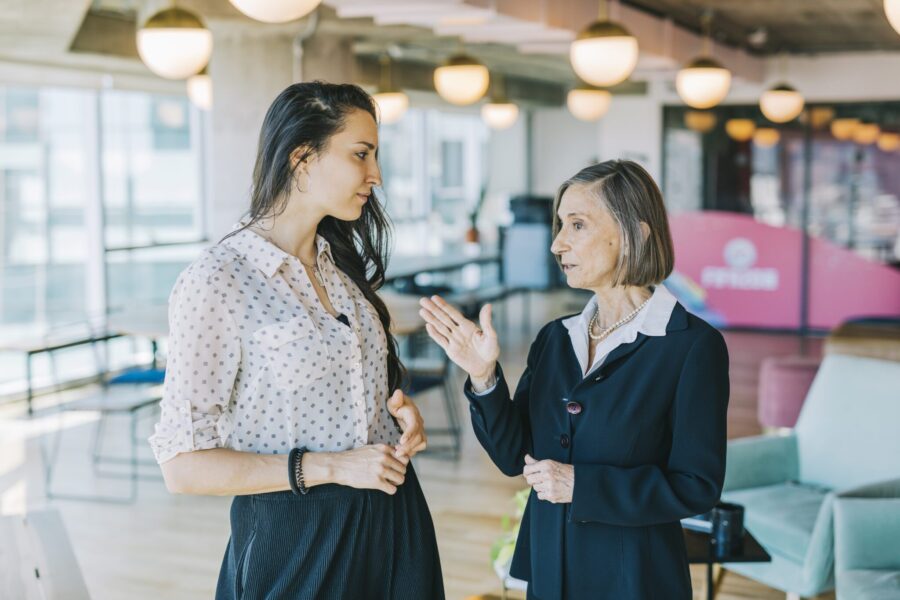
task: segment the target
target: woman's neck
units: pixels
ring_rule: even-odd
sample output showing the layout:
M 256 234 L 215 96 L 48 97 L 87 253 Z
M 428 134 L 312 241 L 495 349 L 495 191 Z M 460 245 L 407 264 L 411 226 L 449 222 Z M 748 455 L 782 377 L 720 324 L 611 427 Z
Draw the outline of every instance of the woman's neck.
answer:
M 650 288 L 638 286 L 624 286 L 598 288 L 593 290 L 597 297 L 598 311 L 597 322 L 600 327 L 608 327 L 630 314 L 644 303 L 652 294 Z
M 263 218 L 250 228 L 266 238 L 282 250 L 299 258 L 304 264 L 315 264 L 317 254 L 316 237 L 318 222 L 310 219 L 304 219 L 293 216 L 286 212 L 276 217 Z

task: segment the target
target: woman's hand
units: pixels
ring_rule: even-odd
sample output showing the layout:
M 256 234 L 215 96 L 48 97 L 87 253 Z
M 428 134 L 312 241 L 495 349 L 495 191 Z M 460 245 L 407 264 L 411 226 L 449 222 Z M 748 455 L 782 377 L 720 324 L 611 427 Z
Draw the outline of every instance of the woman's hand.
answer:
M 395 456 L 411 458 L 416 454 L 424 450 L 427 445 L 427 439 L 424 427 L 424 422 L 418 409 L 411 399 L 398 389 L 393 394 L 387 402 L 388 411 L 398 422 L 403 433 L 395 452 Z
M 526 453 L 525 460 L 526 464 L 523 470 L 527 483 L 537 492 L 539 500 L 544 500 L 554 503 L 571 503 L 574 486 L 574 466 L 550 460 L 538 461 Z
M 391 446 L 385 444 L 365 445 L 348 451 L 330 453 L 330 469 L 335 483 L 361 489 L 377 489 L 391 495 L 397 492 L 397 487 L 404 483 L 406 470 L 409 459 L 405 457 L 396 457 Z M 317 453 L 308 453 L 303 456 L 305 469 L 305 459 L 311 455 L 315 457 Z
M 480 328 L 466 318 L 455 308 L 438 296 L 434 296 L 430 299 L 424 298 L 420 299 L 421 308 L 419 313 L 426 322 L 426 331 L 435 342 L 444 349 L 450 359 L 463 370 L 468 373 L 473 381 L 485 381 L 493 376 L 500 351 L 497 335 L 491 323 L 492 308 L 490 304 L 483 306 L 479 314 Z

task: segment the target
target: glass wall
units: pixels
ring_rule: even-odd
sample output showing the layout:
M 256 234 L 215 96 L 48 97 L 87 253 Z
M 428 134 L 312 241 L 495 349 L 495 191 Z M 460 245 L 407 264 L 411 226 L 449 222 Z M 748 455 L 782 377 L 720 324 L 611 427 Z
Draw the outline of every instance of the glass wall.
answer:
M 163 302 L 177 274 L 196 254 L 197 246 L 166 246 L 170 243 L 200 241 L 204 233 L 201 116 L 184 98 L 127 91 L 0 86 L 0 341 L 32 339 L 68 331 L 86 332 L 101 325 L 107 314 L 136 303 Z M 24 363 L 10 352 L 0 352 L 0 396 L 12 381 L 22 381 Z M 38 380 L 43 369 L 38 363 Z

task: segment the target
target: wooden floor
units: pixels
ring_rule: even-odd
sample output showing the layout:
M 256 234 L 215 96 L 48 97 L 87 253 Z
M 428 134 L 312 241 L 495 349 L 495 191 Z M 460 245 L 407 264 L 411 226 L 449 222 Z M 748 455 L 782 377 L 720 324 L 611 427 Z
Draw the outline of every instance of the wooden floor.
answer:
M 159 481 L 141 482 L 138 500 L 131 506 L 57 500 L 50 504 L 61 511 L 88 588 L 96 600 L 165 598 L 169 600 L 211 598 L 228 534 L 229 498 L 170 496 Z M 416 465 L 436 526 L 448 599 L 499 597 L 500 585 L 490 565 L 489 552 L 492 541 L 501 533 L 501 517 L 512 510 L 511 495 L 525 486 L 522 478 L 506 478 L 490 463 L 467 426 L 460 460 L 451 461 L 427 457 L 416 458 Z M 91 428 L 97 417 L 92 414 L 59 416 L 48 408 L 27 419 L 21 406 L 0 406 L 0 514 L 13 514 L 48 505 L 44 495 L 40 441 L 61 426 L 64 432 L 57 487 L 80 492 L 123 492 L 125 482 L 94 479 L 87 459 Z M 761 358 L 772 355 L 821 352 L 821 342 L 788 335 L 730 332 L 725 335 L 730 350 L 732 393 L 729 411 L 729 438 L 760 433 L 756 418 L 757 373 Z M 532 295 L 530 322 L 522 326 L 522 303 L 514 298 L 506 308 L 512 327 L 501 328 L 504 370 L 513 382 L 521 372 L 528 344 L 542 322 L 581 309 L 579 303 L 566 293 Z M 718 597 L 722 600 L 784 598 L 783 594 L 729 572 Z M 428 423 L 441 421 L 440 396 L 426 395 L 418 399 Z M 109 430 L 110 450 L 122 449 L 128 425 L 122 420 Z M 703 569 L 693 570 L 695 598 L 705 598 Z M 466 418 L 465 398 L 459 398 L 460 415 Z M 151 420 L 142 424 L 142 435 L 149 434 Z M 42 404 L 54 404 L 58 399 L 44 398 Z M 501 307 L 498 322 L 504 321 Z

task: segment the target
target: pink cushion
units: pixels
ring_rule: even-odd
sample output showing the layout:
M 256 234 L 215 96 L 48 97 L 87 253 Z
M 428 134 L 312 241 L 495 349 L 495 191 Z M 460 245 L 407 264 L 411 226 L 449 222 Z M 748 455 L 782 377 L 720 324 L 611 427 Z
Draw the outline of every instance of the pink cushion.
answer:
M 801 356 L 778 356 L 765 358 L 761 363 L 758 393 L 758 419 L 761 425 L 768 427 L 794 427 L 807 394 L 818 369 L 821 359 L 817 357 Z

